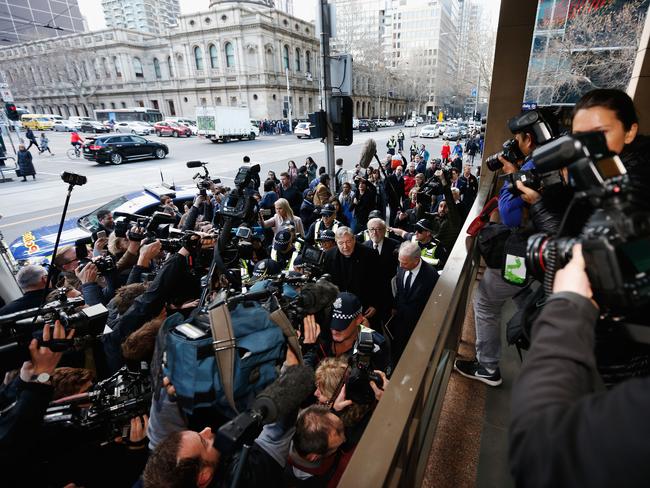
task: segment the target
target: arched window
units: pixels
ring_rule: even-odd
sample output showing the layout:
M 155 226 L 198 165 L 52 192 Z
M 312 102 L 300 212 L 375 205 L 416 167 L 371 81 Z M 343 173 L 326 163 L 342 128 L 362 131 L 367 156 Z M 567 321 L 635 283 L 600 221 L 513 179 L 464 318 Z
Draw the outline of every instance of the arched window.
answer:
M 311 55 L 310 51 L 306 51 L 305 56 L 305 60 L 306 72 L 311 73 Z
M 141 61 L 138 57 L 134 57 L 133 60 L 133 65 L 134 71 L 136 78 L 144 78 L 144 74 L 142 65 Z
M 155 73 L 155 77 L 158 79 L 162 78 L 161 70 L 159 60 L 156 58 L 154 58 L 153 61 L 154 71 Z
M 283 48 L 283 67 L 286 71 L 286 69 L 290 69 L 289 60 L 289 47 L 290 46 L 286 45 Z
M 214 44 L 210 44 L 209 48 L 210 66 L 212 69 L 216 69 L 218 66 L 218 51 L 215 45 Z
M 194 52 L 195 66 L 197 70 L 202 70 L 204 69 L 203 56 L 202 51 L 200 47 L 196 46 L 195 48 L 194 46 Z
M 169 77 L 170 79 L 174 77 L 172 62 L 171 56 L 168 56 L 167 61 Z
M 227 44 L 226 42 L 224 49 L 225 49 L 226 61 L 226 65 L 229 69 L 230 68 L 235 66 L 235 61 L 234 50 L 233 46 L 229 41 Z
M 301 53 L 299 48 L 296 48 L 295 51 L 295 71 L 297 72 L 301 71 L 301 61 L 300 57 Z
M 122 76 L 120 64 L 118 59 L 115 55 L 113 58 L 113 63 L 115 71 L 116 77 L 120 77 Z

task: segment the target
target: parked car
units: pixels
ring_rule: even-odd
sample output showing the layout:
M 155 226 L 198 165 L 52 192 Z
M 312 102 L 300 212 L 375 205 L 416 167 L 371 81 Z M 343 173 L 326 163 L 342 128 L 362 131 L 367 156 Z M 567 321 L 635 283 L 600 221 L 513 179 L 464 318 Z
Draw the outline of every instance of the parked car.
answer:
M 299 139 L 304 137 L 309 138 L 311 138 L 310 123 L 308 122 L 299 122 L 294 129 L 294 133 Z
M 460 134 L 457 128 L 448 128 L 444 133 L 442 136 L 443 141 L 444 140 L 451 140 L 455 141 L 460 139 Z
M 76 121 L 65 120 L 61 120 L 56 122 L 53 128 L 55 131 L 59 131 L 68 132 L 77 131 L 81 130 L 81 124 Z
M 424 122 L 424 121 L 423 117 L 419 116 L 416 118 L 416 122 L 419 124 Z
M 139 135 L 150 135 L 153 131 L 153 127 L 145 122 L 133 121 L 123 121 L 115 124 L 114 128 L 115 132 L 136 134 Z
M 157 136 L 188 137 L 192 136 L 192 131 L 188 126 L 175 122 L 165 120 L 167 121 L 160 121 L 153 125 L 153 128 Z
M 424 125 L 420 130 L 418 137 L 423 138 L 435 138 L 439 136 L 438 128 L 434 125 Z
M 395 125 L 395 121 L 390 119 L 386 119 L 386 126 L 389 127 L 393 127 Z
M 376 124 L 373 120 L 365 119 L 361 119 L 359 122 L 359 131 L 362 132 L 364 131 L 369 132 L 374 131 L 378 131 L 378 128 Z
M 250 132 L 254 134 L 256 136 L 254 137 L 259 137 L 260 132 L 259 127 L 255 124 L 251 124 Z
M 88 121 L 89 120 L 81 120 L 79 127 L 79 131 L 87 133 L 106 133 L 110 131 L 110 129 L 106 127 L 102 124 L 96 121 L 92 120 Z
M 95 161 L 100 164 L 111 162 L 113 164 L 118 165 L 128 160 L 151 158 L 164 159 L 169 152 L 168 146 L 158 142 L 151 141 L 136 135 L 110 135 L 108 136 L 101 136 L 94 139 L 89 139 L 83 147 L 83 155 L 86 160 Z
M 72 217 L 65 220 L 59 246 L 74 245 L 76 240 L 88 237 L 98 230 L 99 222 L 97 216 L 98 212 L 104 209 L 114 212 L 122 212 L 147 216 L 159 209 L 161 195 L 168 195 L 173 198 L 175 205 L 181 208 L 184 202 L 193 200 L 196 195 L 196 185 L 176 185 L 174 191 L 168 186 L 158 184 L 146 186 L 142 189 L 121 195 L 114 199 L 99 206 L 94 210 L 78 218 Z M 59 222 L 28 231 L 17 238 L 10 244 L 10 251 L 15 259 L 20 264 L 39 264 L 49 261 L 56 240 Z
M 414 119 L 409 119 L 404 123 L 404 127 L 416 127 L 417 125 L 417 121 Z
M 359 119 L 355 117 L 354 119 L 353 117 L 353 130 L 357 130 L 359 127 Z

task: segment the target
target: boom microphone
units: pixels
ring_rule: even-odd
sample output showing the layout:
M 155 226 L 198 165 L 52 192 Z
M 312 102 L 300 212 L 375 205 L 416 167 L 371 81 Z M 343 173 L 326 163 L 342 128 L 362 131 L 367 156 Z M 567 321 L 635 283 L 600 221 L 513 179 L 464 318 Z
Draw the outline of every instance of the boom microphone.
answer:
M 287 368 L 285 373 L 280 376 L 277 380 L 262 391 L 257 397 L 252 406 L 252 410 L 260 412 L 263 418 L 262 422 L 263 424 L 275 422 L 279 417 L 291 414 L 297 410 L 305 399 L 307 399 L 315 390 L 315 381 L 313 368 L 303 365 L 298 365 Z
M 196 168 L 204 166 L 206 163 L 199 161 L 188 161 L 186 164 L 187 168 Z
M 362 151 L 359 163 L 360 166 L 365 169 L 369 166 L 372 161 L 376 156 L 377 152 L 377 148 L 375 140 L 371 138 L 367 140 Z
M 307 366 L 299 365 L 288 367 L 281 376 L 258 395 L 249 411 L 242 413 L 218 429 L 215 441 L 215 446 L 223 455 L 227 455 L 246 444 L 250 445 L 259 434 L 263 425 L 274 422 L 280 417 L 291 414 L 299 408 L 303 401 L 309 397 L 315 390 L 314 370 Z
M 300 305 L 307 314 L 315 314 L 328 307 L 335 301 L 339 291 L 338 286 L 327 280 L 322 278 L 314 283 L 307 283 L 302 289 L 300 293 Z

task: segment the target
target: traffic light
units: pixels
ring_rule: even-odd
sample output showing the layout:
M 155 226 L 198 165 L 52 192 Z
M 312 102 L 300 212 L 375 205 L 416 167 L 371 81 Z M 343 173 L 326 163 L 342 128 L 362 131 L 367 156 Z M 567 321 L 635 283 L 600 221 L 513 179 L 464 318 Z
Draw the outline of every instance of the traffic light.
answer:
M 480 138 L 484 138 L 485 136 L 487 124 L 487 119 L 486 117 L 482 117 L 481 120 Z
M 5 111 L 8 119 L 14 121 L 18 121 L 20 117 L 16 107 L 15 104 L 11 103 L 5 103 Z
M 352 144 L 353 140 L 353 102 L 351 97 L 343 96 L 336 96 L 331 98 L 330 109 L 330 117 L 332 124 L 333 136 L 335 145 L 339 145 L 348 146 Z
M 327 137 L 327 127 L 326 112 L 322 110 L 316 112 L 308 114 L 310 123 L 310 133 L 311 137 L 316 138 L 322 139 Z

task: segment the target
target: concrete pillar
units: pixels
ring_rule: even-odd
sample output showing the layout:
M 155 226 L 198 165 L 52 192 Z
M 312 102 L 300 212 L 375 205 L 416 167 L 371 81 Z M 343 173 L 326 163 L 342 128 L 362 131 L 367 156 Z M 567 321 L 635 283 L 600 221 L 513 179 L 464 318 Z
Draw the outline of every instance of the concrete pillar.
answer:
M 640 41 L 631 78 L 627 90 L 628 95 L 633 99 L 639 118 L 639 134 L 650 134 L 650 29 L 650 6 L 648 12 L 645 17 L 645 26 Z
M 520 113 L 524 95 L 528 67 L 538 2 L 522 2 L 518 0 L 502 0 L 501 2 L 489 103 L 488 122 L 484 147 L 484 157 L 499 151 L 503 142 L 512 136 L 507 127 L 507 120 Z M 489 170 L 482 168 L 482 173 Z

